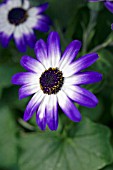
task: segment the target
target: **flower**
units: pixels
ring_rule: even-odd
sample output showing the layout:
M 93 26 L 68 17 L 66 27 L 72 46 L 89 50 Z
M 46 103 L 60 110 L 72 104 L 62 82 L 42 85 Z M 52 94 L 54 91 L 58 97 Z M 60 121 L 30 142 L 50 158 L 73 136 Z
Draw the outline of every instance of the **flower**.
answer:
M 43 32 L 47 32 L 49 30 L 50 20 L 47 16 L 42 14 L 48 7 L 48 3 L 46 3 L 37 7 L 31 7 L 30 9 L 30 5 L 29 0 L 5 0 L 0 6 L 0 41 L 3 46 L 3 47 L 7 47 L 9 42 L 13 36 L 17 47 L 20 50 L 18 51 L 25 52 L 26 50 L 26 45 L 29 45 L 33 49 L 36 42 L 36 38 L 34 34 L 34 29 L 39 30 Z
M 35 47 L 35 51 L 37 59 L 34 59 L 28 56 L 23 56 L 21 60 L 21 65 L 29 72 L 18 73 L 12 77 L 12 83 L 18 85 L 23 85 L 19 90 L 19 98 L 22 99 L 30 95 L 33 95 L 26 108 L 24 115 L 24 120 L 27 121 L 33 116 L 34 112 L 36 112 L 36 121 L 41 130 L 45 130 L 47 124 L 51 130 L 56 130 L 58 126 L 58 103 L 63 112 L 73 121 L 78 123 L 81 119 L 81 115 L 77 108 L 73 103 L 73 101 L 81 105 L 91 108 L 96 106 L 98 102 L 97 98 L 92 93 L 80 86 L 81 85 L 94 83 L 98 82 L 102 80 L 102 75 L 96 72 L 90 71 L 80 72 L 84 69 L 88 67 L 94 63 L 98 59 L 98 55 L 95 53 L 91 53 L 83 56 L 75 61 L 74 60 L 78 53 L 81 47 L 81 42 L 77 40 L 72 41 L 67 47 L 63 54 L 61 54 L 60 44 L 60 40 L 59 36 L 57 32 L 51 32 L 46 43 L 41 39 L 36 43 Z

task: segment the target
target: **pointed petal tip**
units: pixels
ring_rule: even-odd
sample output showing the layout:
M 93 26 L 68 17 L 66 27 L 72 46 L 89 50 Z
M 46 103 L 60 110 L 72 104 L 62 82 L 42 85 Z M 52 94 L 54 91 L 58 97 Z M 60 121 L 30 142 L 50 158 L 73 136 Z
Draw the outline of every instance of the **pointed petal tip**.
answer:
M 79 116 L 75 118 L 74 122 L 80 122 L 82 119 L 81 113 Z
M 50 3 L 46 2 L 42 5 L 45 5 L 46 9 L 49 7 L 49 4 Z
M 17 79 L 18 73 L 14 75 L 13 74 L 11 81 L 12 84 L 17 85 L 16 81 Z
M 98 73 L 99 79 L 99 81 L 102 81 L 103 77 L 104 76 L 100 73 Z
M 58 124 L 54 125 L 55 126 L 48 124 L 49 129 L 52 131 L 56 131 L 58 127 Z
M 23 120 L 26 122 L 29 120 L 28 117 L 27 118 L 24 114 Z
M 40 130 L 45 131 L 46 129 L 46 124 L 42 122 L 40 122 L 36 114 L 36 123 L 40 129 Z
M 25 111 L 23 118 L 23 119 L 26 123 L 30 118 L 26 113 Z

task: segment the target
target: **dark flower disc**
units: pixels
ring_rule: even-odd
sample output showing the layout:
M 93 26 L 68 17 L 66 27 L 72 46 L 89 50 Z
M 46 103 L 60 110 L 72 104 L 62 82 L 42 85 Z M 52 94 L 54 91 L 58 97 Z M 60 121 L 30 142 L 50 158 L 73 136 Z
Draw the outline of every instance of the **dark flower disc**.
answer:
M 49 69 L 42 73 L 42 74 L 40 78 L 40 84 L 41 88 L 44 93 L 49 95 L 52 94 L 56 94 L 61 88 L 63 84 L 64 80 L 64 78 L 62 72 L 57 68 L 49 68 Z
M 18 25 L 21 23 L 24 23 L 27 19 L 28 16 L 27 15 L 26 9 L 25 11 L 23 8 L 13 8 L 13 9 L 9 11 L 8 18 L 8 19 L 11 24 Z

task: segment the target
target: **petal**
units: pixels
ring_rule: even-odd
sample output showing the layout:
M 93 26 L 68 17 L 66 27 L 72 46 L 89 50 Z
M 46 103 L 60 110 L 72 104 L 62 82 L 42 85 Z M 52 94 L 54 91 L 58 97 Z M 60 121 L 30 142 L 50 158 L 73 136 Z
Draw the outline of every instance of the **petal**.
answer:
M 56 95 L 50 95 L 48 101 L 48 103 L 46 109 L 47 122 L 48 126 L 51 130 L 57 130 L 58 124 L 58 112 L 57 103 L 57 99 Z
M 39 78 L 37 74 L 29 72 L 22 72 L 24 73 L 19 73 L 15 74 L 12 78 L 12 83 L 18 85 L 33 84 L 39 84 Z
M 44 73 L 45 69 L 43 65 L 35 59 L 28 56 L 23 56 L 20 62 L 21 62 L 21 64 L 26 70 L 31 71 L 38 74 L 39 76 L 43 71 Z
M 63 89 L 68 97 L 79 104 L 83 106 L 89 107 L 90 108 L 94 107 L 98 104 L 98 100 L 95 95 L 94 95 L 89 91 L 81 87 L 75 86 L 65 86 L 64 84 Z
M 0 41 L 2 45 L 4 48 L 8 46 L 9 42 L 12 37 L 7 35 L 3 33 L 0 33 Z
M 35 84 L 26 84 L 28 85 L 23 85 L 19 90 L 19 99 L 22 99 L 27 97 L 39 91 L 40 90 L 40 86 L 37 84 L 33 85 Z
M 45 3 L 37 7 L 37 13 L 39 14 L 43 12 L 48 8 L 49 4 L 47 3 Z
M 104 4 L 108 10 L 112 13 L 113 13 L 113 2 L 104 2 Z
M 46 21 L 39 18 L 37 18 L 37 21 L 34 27 L 32 28 L 38 30 L 42 32 L 48 32 L 50 28 L 48 21 L 48 18 Z
M 37 124 L 41 130 L 45 130 L 46 126 L 46 107 L 48 99 L 48 95 L 46 95 L 40 105 L 37 111 L 36 116 L 36 120 Z
M 21 31 L 23 36 L 24 34 L 25 42 L 32 48 L 34 48 L 36 41 L 36 37 L 35 37 L 33 29 L 29 27 L 26 23 L 26 22 L 23 24 L 21 24 Z
M 34 48 L 37 59 L 45 66 L 46 70 L 47 69 L 51 66 L 49 62 L 48 63 L 47 50 L 47 46 L 45 42 L 41 39 L 38 41 L 37 42 L 35 45 L 35 50 Z
M 43 4 L 37 7 L 33 7 L 28 10 L 28 14 L 31 16 L 35 16 L 45 11 L 48 7 L 48 3 L 44 3 L 46 4 Z
M 29 30 L 27 34 L 26 32 L 24 35 L 26 43 L 32 48 L 34 48 L 36 42 L 36 38 L 32 29 L 30 28 L 26 28 Z
M 98 73 L 99 72 L 87 71 L 89 72 L 85 72 L 77 74 L 76 74 L 73 76 L 65 78 L 64 81 L 65 84 L 71 84 L 69 85 L 74 84 L 78 85 L 82 84 L 80 85 L 85 84 L 90 84 L 98 82 L 102 80 L 102 74 Z
M 17 26 L 19 27 L 16 27 L 14 34 L 14 39 L 17 47 L 20 52 L 25 52 L 26 50 L 26 45 L 23 32 L 21 25 Z
M 6 3 L 6 7 L 8 11 L 12 9 L 17 7 L 21 7 L 21 1 L 20 0 L 14 1 L 16 0 L 8 0 Z
M 0 39 L 1 43 L 3 46 L 3 47 L 7 47 L 9 42 L 12 37 L 13 31 L 14 33 L 15 26 L 14 26 L 10 24 L 6 23 L 6 26 L 4 23 L 2 28 L 1 26 L 0 29 L 0 33 L 1 31 L 0 35 Z
M 64 112 L 71 120 L 75 122 L 79 122 L 81 120 L 81 116 L 80 113 L 76 107 L 72 102 L 66 95 L 63 91 L 59 91 L 58 95 L 57 93 L 58 101 L 59 105 Z
M 28 104 L 24 113 L 24 121 L 28 121 L 33 115 L 34 113 L 38 108 L 40 104 L 44 97 L 44 95 L 42 91 L 41 90 L 37 92 L 31 99 Z
M 70 44 L 69 44 L 64 52 L 60 62 L 59 65 L 60 70 L 62 70 L 64 68 L 73 61 L 73 60 L 77 55 L 81 47 L 81 42 L 77 40 L 72 41 Z
M 44 22 L 48 24 L 52 24 L 52 22 L 48 16 L 46 15 L 39 15 L 38 14 L 37 19 Z
M 89 53 L 91 54 L 88 54 L 80 58 L 73 63 L 69 65 L 66 67 L 64 68 L 66 69 L 62 69 L 63 73 L 63 76 L 66 77 L 72 76 L 74 74 L 88 67 L 94 63 L 98 58 L 98 54 L 94 53 Z
M 34 17 L 29 16 L 25 23 L 27 27 L 32 28 L 33 29 L 37 24 L 37 19 L 38 18 Z
M 29 0 L 24 0 L 23 3 L 22 7 L 25 9 L 28 9 L 30 7 L 30 3 Z
M 57 32 L 51 32 L 48 37 L 47 43 L 48 45 L 48 54 L 49 60 L 51 64 L 52 67 L 54 67 L 58 66 L 59 60 L 60 62 L 61 53 L 60 44 L 60 40 L 59 36 Z
M 37 7 L 33 7 L 28 10 L 28 15 L 32 17 L 36 17 L 36 16 L 38 13 Z

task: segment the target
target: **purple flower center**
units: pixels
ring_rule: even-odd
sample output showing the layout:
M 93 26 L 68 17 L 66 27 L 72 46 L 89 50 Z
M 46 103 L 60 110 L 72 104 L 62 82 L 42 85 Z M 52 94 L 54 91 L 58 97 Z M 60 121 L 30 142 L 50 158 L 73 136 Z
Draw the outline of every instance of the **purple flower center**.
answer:
M 28 16 L 26 10 L 25 10 L 21 8 L 13 8 L 13 9 L 9 11 L 8 18 L 8 19 L 11 24 L 18 25 L 21 23 L 25 22 L 26 21 Z
M 61 71 L 57 68 L 49 68 L 49 69 L 42 73 L 41 77 L 40 78 L 40 86 L 43 92 L 49 95 L 52 94 L 56 94 L 61 88 L 64 82 L 64 78 L 62 72 L 63 71 Z

